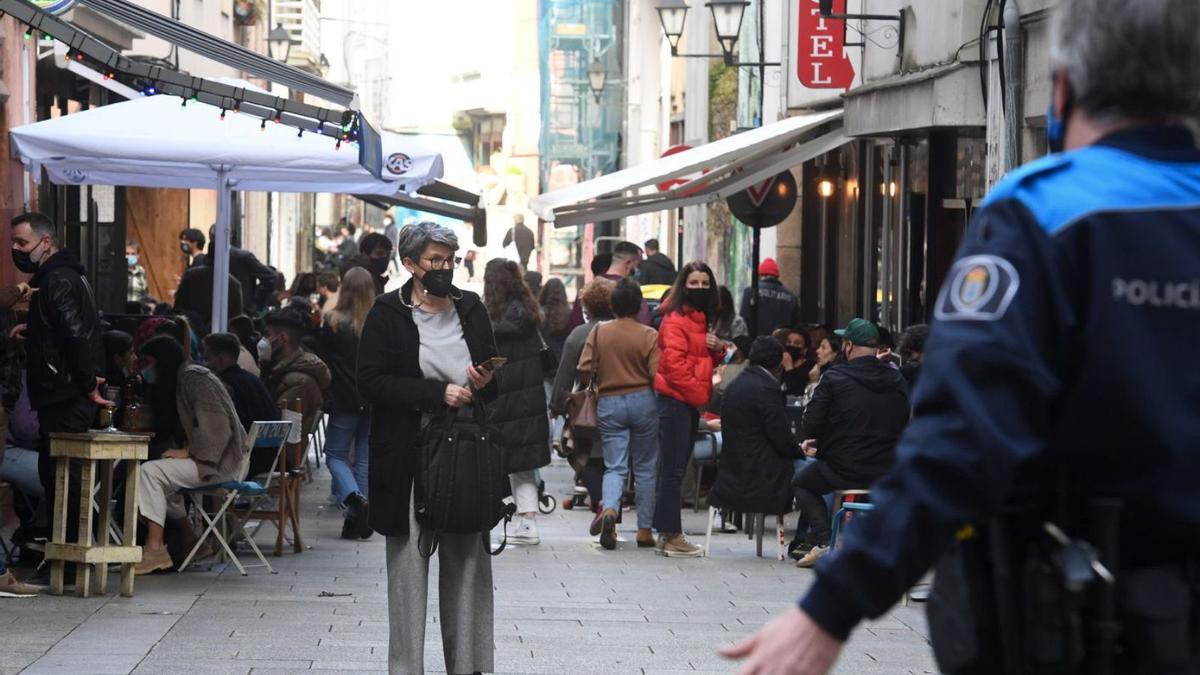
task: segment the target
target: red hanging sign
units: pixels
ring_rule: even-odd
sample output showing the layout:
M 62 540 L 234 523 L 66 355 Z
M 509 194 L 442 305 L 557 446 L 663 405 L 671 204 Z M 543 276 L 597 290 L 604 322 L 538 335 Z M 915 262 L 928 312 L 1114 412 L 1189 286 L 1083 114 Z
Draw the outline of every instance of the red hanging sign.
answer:
M 845 54 L 845 33 L 844 20 L 828 19 L 820 15 L 819 0 L 800 0 L 798 43 L 797 77 L 805 87 L 813 89 L 849 89 L 855 78 L 854 65 Z M 847 0 L 833 0 L 833 14 L 845 14 Z

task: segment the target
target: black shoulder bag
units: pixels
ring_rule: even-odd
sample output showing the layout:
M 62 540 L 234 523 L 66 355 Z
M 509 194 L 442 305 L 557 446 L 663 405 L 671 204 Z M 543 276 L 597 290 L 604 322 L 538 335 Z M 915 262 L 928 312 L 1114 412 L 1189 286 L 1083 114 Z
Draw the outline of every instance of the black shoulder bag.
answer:
M 510 488 L 503 448 L 493 441 L 483 403 L 477 400 L 472 404 L 473 415 L 468 419 L 456 408 L 450 408 L 423 429 L 419 440 L 420 464 L 414 497 L 415 517 L 420 527 L 417 550 L 427 559 L 435 553 L 441 534 L 466 534 L 479 533 L 490 556 L 499 555 L 507 545 L 507 525 L 515 511 L 515 505 L 503 502 Z M 505 536 L 498 549 L 491 550 L 490 532 L 502 519 L 505 523 Z

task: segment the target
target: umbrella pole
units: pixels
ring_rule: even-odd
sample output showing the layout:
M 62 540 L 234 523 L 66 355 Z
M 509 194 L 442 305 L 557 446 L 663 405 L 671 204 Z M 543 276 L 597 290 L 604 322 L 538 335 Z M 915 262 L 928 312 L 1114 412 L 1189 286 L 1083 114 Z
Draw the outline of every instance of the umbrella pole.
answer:
M 230 231 L 232 188 L 228 180 L 228 171 L 222 168 L 218 170 L 217 205 L 217 214 L 212 243 L 213 253 L 213 287 L 211 333 L 226 332 L 228 325 L 228 314 Z

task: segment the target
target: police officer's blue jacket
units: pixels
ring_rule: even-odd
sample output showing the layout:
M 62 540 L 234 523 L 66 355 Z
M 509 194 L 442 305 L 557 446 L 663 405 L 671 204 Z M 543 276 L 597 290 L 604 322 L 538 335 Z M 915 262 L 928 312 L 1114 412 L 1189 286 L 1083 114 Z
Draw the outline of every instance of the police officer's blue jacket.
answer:
M 815 583 L 800 605 L 825 629 L 841 639 L 864 617 L 879 617 L 934 563 L 965 524 L 984 523 L 1005 506 L 1026 480 L 1052 465 L 1068 491 L 1121 496 L 1121 561 L 1126 568 L 1179 558 L 1200 549 L 1200 365 L 1194 355 L 1200 344 L 1200 154 L 1190 133 L 1180 128 L 1137 128 L 1111 134 L 1093 146 L 1044 158 L 1009 175 L 995 188 L 973 220 L 939 297 L 914 399 L 914 418 L 898 445 L 896 468 L 871 489 L 877 509 L 848 528 L 840 552 L 821 561 Z

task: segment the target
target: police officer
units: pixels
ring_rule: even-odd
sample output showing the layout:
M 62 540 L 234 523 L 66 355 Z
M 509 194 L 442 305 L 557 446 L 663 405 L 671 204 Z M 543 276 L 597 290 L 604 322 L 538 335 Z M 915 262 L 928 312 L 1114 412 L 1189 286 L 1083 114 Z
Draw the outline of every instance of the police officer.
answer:
M 1200 597 L 1196 562 L 1200 557 L 1200 369 L 1191 357 L 1200 338 L 1200 150 L 1182 123 L 1200 109 L 1200 2 L 1190 0 L 1059 0 L 1053 21 L 1053 97 L 1047 132 L 1055 153 L 1015 172 L 997 186 L 973 221 L 939 298 L 914 402 L 915 416 L 898 446 L 896 468 L 871 489 L 876 510 L 848 528 L 840 551 L 818 564 L 816 581 L 797 607 L 723 654 L 746 660 L 741 673 L 824 673 L 833 666 L 844 640 L 864 617 L 879 617 L 945 553 L 1007 513 L 1018 498 L 1048 484 L 1063 498 L 1037 519 L 1070 527 L 1087 520 L 1087 500 L 1098 494 L 1119 499 L 1118 553 L 1114 562 L 1117 631 L 1074 631 L 1089 651 L 1103 638 L 1118 642 L 1109 671 L 1124 673 L 1190 673 L 1200 671 Z M 1003 644 L 998 653 L 1026 655 L 1066 641 L 1035 644 L 1019 620 L 1015 632 L 999 630 L 989 638 Z M 1024 529 L 1009 553 L 1046 546 L 1033 529 Z M 1013 670 L 997 662 L 970 672 Z M 1024 596 L 991 594 L 1000 605 Z M 1087 665 L 1053 672 L 1099 672 Z M 933 595 L 944 580 L 940 566 Z M 978 576 L 965 589 L 980 590 Z M 1023 570 L 1008 568 L 1019 583 Z

